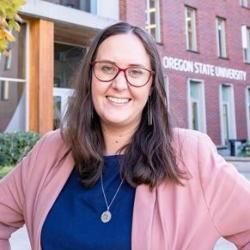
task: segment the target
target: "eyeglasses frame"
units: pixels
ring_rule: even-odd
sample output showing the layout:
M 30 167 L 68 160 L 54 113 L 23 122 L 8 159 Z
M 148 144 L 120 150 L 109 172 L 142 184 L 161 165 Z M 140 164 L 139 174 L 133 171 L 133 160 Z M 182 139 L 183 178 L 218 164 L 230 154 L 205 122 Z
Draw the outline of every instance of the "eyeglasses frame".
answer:
M 149 72 L 150 74 L 148 78 L 148 79 L 145 84 L 138 86 L 131 83 L 128 81 L 126 73 L 127 69 L 134 67 L 132 66 L 130 66 L 126 68 L 122 68 L 117 65 L 114 63 L 106 61 L 95 60 L 90 63 L 90 64 L 92 68 L 92 73 L 93 71 L 95 76 L 99 81 L 106 82 L 110 82 L 112 81 L 118 76 L 120 72 L 124 72 L 124 74 L 125 78 L 129 85 L 139 88 L 144 86 L 148 83 L 150 79 L 155 73 L 153 70 L 150 70 L 140 66 L 134 66 L 142 69 L 143 69 Z M 96 63 L 100 63 L 102 62 L 106 62 L 112 64 L 118 68 L 118 70 L 114 77 L 112 79 L 108 80 L 102 80 L 97 77 L 95 73 L 94 67 Z

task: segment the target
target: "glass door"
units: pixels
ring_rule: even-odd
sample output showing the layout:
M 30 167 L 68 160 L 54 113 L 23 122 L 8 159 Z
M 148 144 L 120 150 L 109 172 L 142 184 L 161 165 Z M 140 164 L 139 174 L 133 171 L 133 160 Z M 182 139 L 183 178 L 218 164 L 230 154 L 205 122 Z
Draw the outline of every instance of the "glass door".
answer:
M 54 112 L 53 125 L 54 129 L 58 128 L 63 120 L 63 118 L 67 109 L 67 106 L 69 99 L 73 94 L 72 83 L 74 80 L 74 76 L 83 57 L 85 53 L 86 49 L 78 46 L 60 43 L 55 43 L 54 60 L 54 88 L 53 92 L 54 102 Z

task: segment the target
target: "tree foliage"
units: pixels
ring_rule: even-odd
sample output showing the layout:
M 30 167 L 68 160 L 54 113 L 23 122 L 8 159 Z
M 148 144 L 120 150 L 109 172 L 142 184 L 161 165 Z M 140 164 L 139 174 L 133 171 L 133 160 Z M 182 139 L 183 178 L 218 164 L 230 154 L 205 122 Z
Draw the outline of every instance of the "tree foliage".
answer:
M 3 53 L 7 51 L 8 45 L 11 42 L 15 41 L 15 38 L 13 34 L 13 31 L 20 31 L 20 29 L 19 22 L 23 22 L 22 21 L 21 17 L 17 13 L 21 6 L 25 4 L 25 0 L 0 0 L 0 49 L 0 53 Z

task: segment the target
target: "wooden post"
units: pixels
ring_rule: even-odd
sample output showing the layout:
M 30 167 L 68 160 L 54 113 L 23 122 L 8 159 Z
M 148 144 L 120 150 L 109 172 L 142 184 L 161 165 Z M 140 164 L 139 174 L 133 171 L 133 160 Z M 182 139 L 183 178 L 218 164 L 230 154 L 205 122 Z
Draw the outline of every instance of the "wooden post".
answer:
M 38 19 L 40 20 L 30 20 L 30 49 L 29 47 L 30 54 L 30 85 L 29 93 L 30 97 L 29 112 L 29 130 L 34 131 L 41 133 L 45 133 L 48 131 L 53 129 L 53 89 L 54 67 L 54 23 L 49 21 Z

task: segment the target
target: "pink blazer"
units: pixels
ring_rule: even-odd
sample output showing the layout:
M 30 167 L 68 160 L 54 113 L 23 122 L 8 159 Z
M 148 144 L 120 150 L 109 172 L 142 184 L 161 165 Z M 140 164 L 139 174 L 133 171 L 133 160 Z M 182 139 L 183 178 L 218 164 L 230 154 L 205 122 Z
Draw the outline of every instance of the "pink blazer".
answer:
M 185 187 L 165 182 L 151 192 L 147 186 L 143 185 L 137 186 L 133 213 L 132 236 L 132 250 L 211 250 L 219 237 L 223 236 L 236 244 L 239 249 L 250 250 L 250 183 L 236 171 L 233 166 L 225 162 L 223 158 L 217 154 L 215 146 L 207 136 L 198 132 L 181 129 L 175 129 L 175 140 L 174 144 L 178 157 L 178 165 L 190 174 L 191 178 L 185 182 Z M 0 250 L 10 250 L 9 239 L 12 233 L 26 223 L 31 245 L 33 250 L 41 250 L 40 241 L 41 228 L 48 213 L 58 195 L 63 187 L 73 168 L 74 164 L 71 154 L 66 154 L 67 149 L 61 138 L 59 131 L 55 131 L 47 134 L 39 141 L 33 149 L 17 166 L 10 174 L 1 180 L 0 185 Z M 183 161 L 180 160 L 180 152 L 182 152 Z

